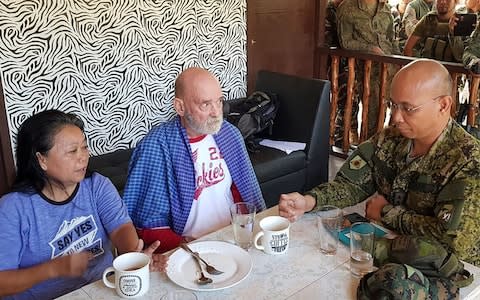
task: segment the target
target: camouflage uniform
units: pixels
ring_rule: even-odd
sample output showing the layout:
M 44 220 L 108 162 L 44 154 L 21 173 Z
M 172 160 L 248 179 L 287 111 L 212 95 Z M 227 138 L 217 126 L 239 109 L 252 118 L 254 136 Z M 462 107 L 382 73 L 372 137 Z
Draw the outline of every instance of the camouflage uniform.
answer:
M 455 252 L 459 258 L 474 264 L 480 267 L 480 142 L 464 131 L 459 124 L 451 120 L 440 136 L 427 154 L 414 160 L 410 164 L 406 162 L 412 140 L 402 137 L 395 128 L 389 127 L 359 146 L 345 162 L 333 182 L 322 184 L 306 193 L 316 198 L 317 208 L 327 203 L 343 207 L 357 204 L 376 192 L 384 196 L 391 203 L 382 208 L 382 224 L 402 235 L 423 236 L 433 238 L 443 244 L 447 250 Z
M 406 34 L 405 29 L 402 22 L 403 14 L 401 14 L 398 10 L 398 3 L 397 6 L 394 11 L 392 9 L 392 14 L 394 18 L 393 20 L 395 36 L 395 40 L 398 45 L 399 51 L 403 51 L 404 46 L 408 37 Z
M 343 121 L 344 109 L 346 101 L 347 92 L 348 70 L 348 64 L 346 58 L 341 58 L 340 60 L 338 80 L 338 93 L 337 110 L 335 122 L 335 132 L 334 134 L 335 144 L 340 147 L 343 139 Z M 339 43 L 337 31 L 337 18 L 336 7 L 332 0 L 329 0 L 326 10 L 325 31 L 326 42 L 329 47 L 339 47 Z M 352 129 L 355 130 L 358 126 L 356 118 L 352 122 Z M 331 62 L 329 59 L 328 66 L 329 66 L 328 75 L 331 80 Z M 356 115 L 358 112 L 358 104 L 357 107 L 357 111 L 351 112 Z
M 357 299 L 362 300 L 379 299 L 407 299 L 411 300 L 436 299 L 459 299 L 459 290 L 451 281 L 440 278 L 427 278 L 417 269 L 405 264 L 395 264 L 391 263 L 383 266 L 377 271 L 368 274 L 363 277 L 360 282 L 357 291 Z
M 415 26 L 422 17 L 431 11 L 433 3 L 428 3 L 424 0 L 412 0 L 406 7 L 402 21 L 405 31 L 406 35 L 409 36 L 413 33 Z
M 467 46 L 464 51 L 463 56 L 463 63 L 465 67 L 465 68 L 470 69 L 475 65 L 479 63 L 480 61 L 480 28 L 477 24 L 477 26 L 475 30 L 472 34 Z
M 462 59 L 464 64 L 465 68 L 470 69 L 476 73 L 480 73 L 480 27 L 477 23 L 477 26 L 475 30 L 472 34 L 470 38 L 464 51 Z M 475 135 L 476 137 L 480 139 L 480 131 L 477 129 L 480 124 L 480 115 L 478 112 L 478 107 L 477 105 L 476 110 L 475 126 L 471 133 Z M 480 92 L 478 96 L 480 99 Z M 480 16 L 476 16 L 480 19 Z
M 360 0 L 344 0 L 337 10 L 337 26 L 340 44 L 342 48 L 367 52 L 372 52 L 373 47 L 379 47 L 386 55 L 399 54 L 398 46 L 395 42 L 395 37 L 393 25 L 393 19 L 389 5 L 383 1 L 379 2 L 375 11 L 371 11 L 370 7 Z M 380 64 L 373 64 L 371 69 L 369 107 L 368 120 L 368 132 L 369 136 L 373 135 L 376 131 L 376 125 L 379 109 Z M 359 96 L 363 94 L 363 66 L 357 66 L 357 75 L 356 73 L 358 92 Z M 388 70 L 390 75 L 394 73 L 392 70 Z M 358 106 L 358 101 L 355 101 L 354 106 Z M 352 118 L 358 118 L 355 114 Z M 390 76 L 387 82 L 390 83 Z M 354 112 L 359 110 L 354 108 Z
M 327 4 L 326 10 L 325 29 L 325 41 L 327 45 L 332 47 L 333 46 L 338 48 L 339 44 L 337 32 L 337 25 L 336 21 L 337 19 L 336 12 L 336 8 L 332 0 L 328 0 L 330 1 Z
M 417 24 L 412 34 L 413 35 L 423 38 L 418 42 L 423 44 L 423 49 L 421 49 L 421 57 L 430 58 L 438 60 L 454 62 L 461 62 L 465 44 L 467 37 L 457 36 L 451 36 L 449 33 L 448 21 L 442 22 L 439 21 L 436 12 L 432 11 L 423 17 Z M 458 13 L 464 13 L 467 11 L 464 7 L 456 11 Z

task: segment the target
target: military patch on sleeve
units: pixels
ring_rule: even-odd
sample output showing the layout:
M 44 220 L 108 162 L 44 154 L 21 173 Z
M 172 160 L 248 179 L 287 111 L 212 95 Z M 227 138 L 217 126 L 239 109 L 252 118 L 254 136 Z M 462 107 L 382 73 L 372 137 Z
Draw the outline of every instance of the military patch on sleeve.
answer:
M 437 217 L 447 223 L 449 223 L 453 215 L 454 211 L 454 205 L 450 204 L 445 204 L 447 205 L 443 205 L 438 214 Z
M 358 170 L 362 168 L 367 164 L 365 160 L 363 159 L 358 155 L 357 155 L 351 159 L 349 163 L 349 168 L 352 170 Z

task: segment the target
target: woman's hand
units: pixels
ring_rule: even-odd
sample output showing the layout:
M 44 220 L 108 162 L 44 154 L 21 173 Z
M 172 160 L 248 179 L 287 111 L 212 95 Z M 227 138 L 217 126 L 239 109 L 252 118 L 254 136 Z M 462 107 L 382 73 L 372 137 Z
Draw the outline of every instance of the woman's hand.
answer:
M 151 262 L 150 263 L 150 271 L 158 271 L 165 272 L 167 266 L 168 258 L 166 255 L 154 253 L 156 249 L 160 246 L 160 241 L 157 240 L 144 250 L 142 251 L 143 247 L 144 247 L 144 243 L 142 239 L 139 239 L 138 242 L 136 251 L 138 252 L 142 252 L 146 254 L 150 257 Z
M 87 251 L 82 252 L 56 258 L 50 261 L 50 278 L 65 277 L 77 277 L 83 275 L 87 269 L 89 260 L 93 258 L 93 254 Z

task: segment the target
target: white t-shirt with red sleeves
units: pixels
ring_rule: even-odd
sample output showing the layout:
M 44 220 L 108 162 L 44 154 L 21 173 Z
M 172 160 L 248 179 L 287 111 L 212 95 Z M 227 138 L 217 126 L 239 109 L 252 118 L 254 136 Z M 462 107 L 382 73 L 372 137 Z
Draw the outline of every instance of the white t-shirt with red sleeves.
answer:
M 229 224 L 231 219 L 229 208 L 233 201 L 231 189 L 232 179 L 226 164 L 212 135 L 207 135 L 194 138 L 189 140 L 191 148 L 195 171 L 195 190 L 194 197 L 189 216 L 182 235 L 190 237 L 197 238 L 209 233 L 217 230 Z

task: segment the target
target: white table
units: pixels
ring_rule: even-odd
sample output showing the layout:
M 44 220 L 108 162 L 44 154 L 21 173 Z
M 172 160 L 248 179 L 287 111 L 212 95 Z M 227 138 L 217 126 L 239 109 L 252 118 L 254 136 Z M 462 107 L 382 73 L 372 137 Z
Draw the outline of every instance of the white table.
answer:
M 351 275 L 349 269 L 349 255 L 346 247 L 340 245 L 336 256 L 332 257 L 326 256 L 319 252 L 318 234 L 315 216 L 307 213 L 303 218 L 291 225 L 290 234 L 290 246 L 287 254 L 278 256 L 270 256 L 256 249 L 249 250 L 253 261 L 253 268 L 248 277 L 237 285 L 224 290 L 208 292 L 194 292 L 199 299 L 294 299 L 356 299 L 356 290 L 359 280 Z M 115 293 L 114 289 L 106 288 L 102 281 L 97 281 L 62 297 L 59 299 L 121 299 Z M 168 291 L 183 288 L 171 282 L 165 274 L 156 272 L 151 274 L 150 288 L 146 296 L 138 299 L 158 299 Z M 480 299 L 480 268 L 466 264 L 468 270 L 474 273 L 475 279 L 474 283 L 467 287 L 461 289 L 461 299 Z M 199 240 L 233 240 L 232 226 L 228 226 L 204 237 Z M 256 221 L 255 232 L 258 232 L 258 221 L 267 215 L 278 215 L 278 207 L 273 207 L 259 214 Z

